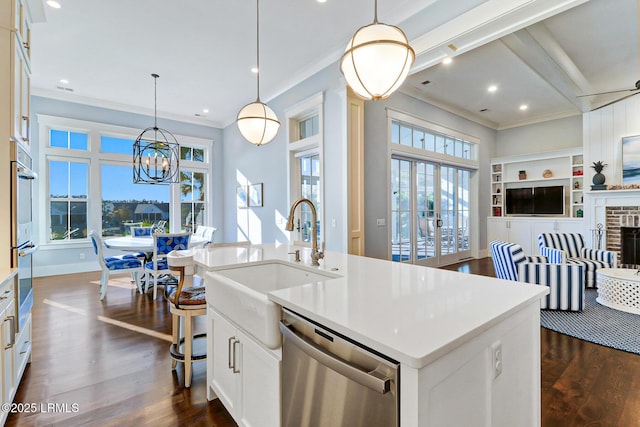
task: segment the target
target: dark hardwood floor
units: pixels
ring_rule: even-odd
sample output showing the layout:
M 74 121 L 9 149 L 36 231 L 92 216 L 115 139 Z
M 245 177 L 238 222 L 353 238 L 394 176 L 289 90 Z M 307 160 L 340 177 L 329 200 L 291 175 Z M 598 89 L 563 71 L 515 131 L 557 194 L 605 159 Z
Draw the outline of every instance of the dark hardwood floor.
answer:
M 47 411 L 43 412 L 9 414 L 7 426 L 231 426 L 237 425 L 218 400 L 207 402 L 205 386 L 206 376 L 204 363 L 196 363 L 191 390 L 183 387 L 183 370 L 172 371 L 168 351 L 171 329 L 171 317 L 166 303 L 161 296 L 154 302 L 149 295 L 136 295 L 126 276 L 111 280 L 106 299 L 101 302 L 98 296 L 99 273 L 87 273 L 34 279 L 33 342 L 32 358 L 14 402 L 58 405 L 64 412 Z M 541 328 L 542 378 L 542 427 L 640 426 L 640 356 L 585 342 Z M 461 263 L 446 268 L 469 273 L 494 276 L 491 262 L 489 258 Z M 197 329 L 204 330 L 205 324 L 203 318 L 197 320 Z

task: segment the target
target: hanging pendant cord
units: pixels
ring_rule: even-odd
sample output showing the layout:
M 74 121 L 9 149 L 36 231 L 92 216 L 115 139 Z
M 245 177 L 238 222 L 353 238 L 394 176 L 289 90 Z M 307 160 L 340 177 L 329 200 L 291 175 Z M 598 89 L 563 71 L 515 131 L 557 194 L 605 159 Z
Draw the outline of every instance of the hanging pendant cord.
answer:
M 257 52 L 256 56 L 257 76 L 257 100 L 259 103 L 260 99 L 260 56 L 259 51 L 260 53 L 259 32 L 259 0 L 256 0 L 256 40 Z
M 376 24 L 378 23 L 377 8 L 377 0 L 374 0 L 374 23 Z
M 151 74 L 154 79 L 154 129 L 157 129 L 157 78 L 160 76 L 157 74 Z

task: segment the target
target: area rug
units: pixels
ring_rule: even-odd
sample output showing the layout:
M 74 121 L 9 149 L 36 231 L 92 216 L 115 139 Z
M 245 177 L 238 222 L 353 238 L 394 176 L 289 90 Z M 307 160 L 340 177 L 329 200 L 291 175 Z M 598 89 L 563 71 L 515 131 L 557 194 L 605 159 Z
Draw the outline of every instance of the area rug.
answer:
M 596 302 L 597 293 L 596 289 L 587 289 L 585 295 L 585 309 L 581 312 L 572 312 L 541 310 L 541 326 L 561 333 L 587 341 L 632 353 L 640 354 L 640 315 L 628 313 L 606 307 Z

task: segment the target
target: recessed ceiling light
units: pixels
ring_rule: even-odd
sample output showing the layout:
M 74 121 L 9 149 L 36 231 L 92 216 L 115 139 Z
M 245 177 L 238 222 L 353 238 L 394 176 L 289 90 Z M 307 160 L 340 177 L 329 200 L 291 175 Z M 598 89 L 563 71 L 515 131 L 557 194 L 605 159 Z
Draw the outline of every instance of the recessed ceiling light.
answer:
M 251 70 L 252 73 L 257 74 L 259 70 L 258 69 L 257 67 L 252 67 Z
M 451 63 L 452 62 L 452 58 L 450 57 L 445 57 L 442 61 L 443 64 L 447 65 Z
M 328 0 L 317 0 L 318 3 L 324 3 Z
M 491 85 L 487 88 L 488 92 L 492 93 L 497 91 L 497 86 L 495 85 Z
M 49 6 L 56 9 L 60 9 L 61 8 L 61 4 L 57 1 L 53 0 L 47 0 L 46 3 Z
M 67 84 L 70 82 L 66 79 L 60 79 L 60 83 Z
M 206 109 L 206 108 L 201 111 L 204 113 L 208 113 L 209 111 L 209 109 Z
M 524 104 L 523 104 L 518 108 L 523 111 L 528 109 L 528 105 Z

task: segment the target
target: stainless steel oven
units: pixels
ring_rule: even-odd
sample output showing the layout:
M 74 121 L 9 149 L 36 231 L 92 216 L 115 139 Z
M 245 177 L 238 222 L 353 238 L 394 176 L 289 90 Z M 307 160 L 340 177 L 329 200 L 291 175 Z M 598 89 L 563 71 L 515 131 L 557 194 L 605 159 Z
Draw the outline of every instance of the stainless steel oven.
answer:
M 31 170 L 32 159 L 16 142 L 12 142 L 11 179 L 11 205 L 12 233 L 11 237 L 12 253 L 12 267 L 18 270 L 18 278 L 15 291 L 18 323 L 17 328 L 21 329 L 28 316 L 33 304 L 32 279 L 32 254 L 37 251 L 37 245 L 34 244 L 32 236 L 32 206 L 33 184 L 37 177 L 36 173 Z
M 283 334 L 281 408 L 284 427 L 397 427 L 399 423 L 399 363 L 374 352 L 289 310 L 284 309 L 284 317 L 279 326 Z

